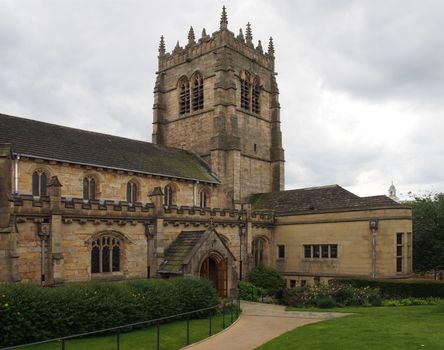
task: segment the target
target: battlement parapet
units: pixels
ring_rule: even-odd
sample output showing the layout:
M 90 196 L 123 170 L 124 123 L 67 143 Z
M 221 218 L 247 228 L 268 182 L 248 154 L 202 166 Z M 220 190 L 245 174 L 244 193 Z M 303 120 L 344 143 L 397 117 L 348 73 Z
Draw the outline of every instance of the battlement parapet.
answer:
M 190 43 L 184 47 L 180 46 L 178 41 L 173 50 L 169 53 L 160 53 L 158 57 L 159 61 L 159 72 L 166 70 L 183 63 L 189 62 L 199 57 L 222 48 L 227 47 L 232 49 L 271 71 L 274 71 L 274 51 L 264 52 L 260 43 L 256 48 L 251 44 L 249 44 L 241 37 L 235 37 L 234 33 L 228 30 L 215 31 L 211 36 L 205 36 L 198 40 L 198 42 Z

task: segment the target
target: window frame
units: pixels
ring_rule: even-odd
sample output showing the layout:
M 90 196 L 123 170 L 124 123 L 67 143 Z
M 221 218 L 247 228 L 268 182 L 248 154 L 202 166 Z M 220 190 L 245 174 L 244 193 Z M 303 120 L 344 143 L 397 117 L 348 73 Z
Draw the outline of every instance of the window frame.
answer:
M 90 272 L 91 270 L 91 276 L 97 276 L 116 273 L 122 273 L 123 240 L 112 235 L 103 234 L 97 237 L 91 242 L 91 251 L 90 255 L 91 261 Z M 116 254 L 119 257 L 116 259 Z
M 35 197 L 47 196 L 47 191 L 48 177 L 47 173 L 43 170 L 37 169 L 39 170 L 35 170 L 32 174 L 32 195 Z
M 285 245 L 283 244 L 278 244 L 277 247 L 277 257 L 280 261 L 281 260 L 285 259 Z

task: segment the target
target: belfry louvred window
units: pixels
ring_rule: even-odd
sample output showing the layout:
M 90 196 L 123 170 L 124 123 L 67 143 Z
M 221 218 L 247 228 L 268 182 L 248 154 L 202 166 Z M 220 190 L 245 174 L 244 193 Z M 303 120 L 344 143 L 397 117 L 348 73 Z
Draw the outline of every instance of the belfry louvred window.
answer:
M 241 79 L 241 108 L 248 110 L 250 110 L 250 89 L 251 87 L 247 77 L 245 79 Z
M 202 75 L 197 73 L 198 74 L 195 74 L 192 80 L 192 110 L 195 111 L 203 109 L 204 105 L 204 99 L 203 80 Z
M 248 72 L 242 72 L 240 79 L 240 86 L 241 90 L 240 101 L 241 108 L 254 113 L 259 114 L 261 109 L 260 102 L 260 95 L 261 91 L 259 78 L 255 76 L 254 80 Z
M 179 84 L 180 93 L 179 100 L 179 111 L 181 115 L 185 114 L 190 112 L 190 85 L 188 79 L 184 78 L 183 77 Z
M 260 87 L 258 81 L 256 80 L 253 85 L 252 90 L 252 111 L 255 113 L 260 113 Z
M 120 271 L 121 248 L 121 244 L 120 240 L 114 237 L 110 236 L 103 236 L 93 241 L 92 245 L 91 256 L 91 273 L 99 273 L 116 272 Z

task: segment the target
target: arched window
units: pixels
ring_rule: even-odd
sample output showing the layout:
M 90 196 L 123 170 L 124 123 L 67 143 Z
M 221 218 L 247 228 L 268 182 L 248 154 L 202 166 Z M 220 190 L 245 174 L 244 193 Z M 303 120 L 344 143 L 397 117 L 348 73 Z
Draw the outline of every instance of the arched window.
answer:
M 201 74 L 197 73 L 198 74 L 195 74 L 192 80 L 192 110 L 195 111 L 203 109 L 204 105 L 204 97 L 203 82 L 203 78 Z
M 200 208 L 205 208 L 209 207 L 209 204 L 210 198 L 209 194 L 207 190 L 202 190 L 200 193 L 200 200 L 199 204 Z
M 263 265 L 264 261 L 264 252 L 265 240 L 261 238 L 256 238 L 252 243 L 252 254 L 254 258 L 254 266 L 256 267 L 260 265 Z
M 33 175 L 32 176 L 32 192 L 33 196 L 46 196 L 47 194 L 47 176 L 45 172 L 41 171 L 34 171 Z
M 121 248 L 121 244 L 120 240 L 114 237 L 110 236 L 102 236 L 92 242 L 91 259 L 91 273 L 97 273 L 116 272 L 120 271 Z
M 90 176 L 86 176 L 83 180 L 83 199 L 86 200 L 94 200 L 96 197 L 96 183 L 95 178 Z
M 127 202 L 132 203 L 138 202 L 137 201 L 137 185 L 135 182 L 131 182 L 131 181 L 127 183 Z
M 189 82 L 187 78 L 182 78 L 179 84 L 180 95 L 179 98 L 179 111 L 181 115 L 185 114 L 190 112 L 190 87 Z
M 259 81 L 256 79 L 253 85 L 252 90 L 252 111 L 255 113 L 260 113 L 260 88 Z
M 173 203 L 173 190 L 171 186 L 170 185 L 166 185 L 164 189 L 164 205 L 167 206 L 171 206 Z
M 241 108 L 248 110 L 250 110 L 250 92 L 251 84 L 250 84 L 248 75 L 244 75 L 246 76 L 241 80 Z

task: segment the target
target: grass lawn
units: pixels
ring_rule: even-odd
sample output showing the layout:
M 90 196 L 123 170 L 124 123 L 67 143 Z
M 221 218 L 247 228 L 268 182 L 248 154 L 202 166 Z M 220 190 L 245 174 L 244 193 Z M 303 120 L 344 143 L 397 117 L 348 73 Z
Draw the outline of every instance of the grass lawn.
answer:
M 156 327 L 150 327 L 145 329 L 120 334 L 120 350 L 145 350 L 156 349 Z M 186 345 L 186 321 L 178 321 L 160 325 L 160 348 L 167 350 L 179 349 Z M 82 339 L 65 341 L 65 350 L 112 350 L 117 349 L 116 340 L 116 335 L 107 336 L 93 337 Z M 209 336 L 209 321 L 207 317 L 206 319 L 198 319 L 190 321 L 190 343 L 196 342 Z M 59 341 L 55 343 L 49 343 L 36 346 L 19 348 L 25 350 L 61 350 L 61 345 Z M 222 331 L 222 316 L 216 316 L 212 318 L 212 330 L 213 334 Z M 226 328 L 230 323 L 230 315 L 225 315 L 225 322 Z
M 301 327 L 280 336 L 258 348 L 262 350 L 284 349 L 341 350 L 355 349 L 359 350 L 418 349 L 444 349 L 444 304 L 431 306 L 376 307 L 345 308 L 337 309 L 327 309 L 330 311 L 351 312 L 355 314 L 345 317 L 326 321 Z M 310 311 L 327 311 L 323 310 L 310 309 Z M 300 311 L 302 309 L 292 309 Z

